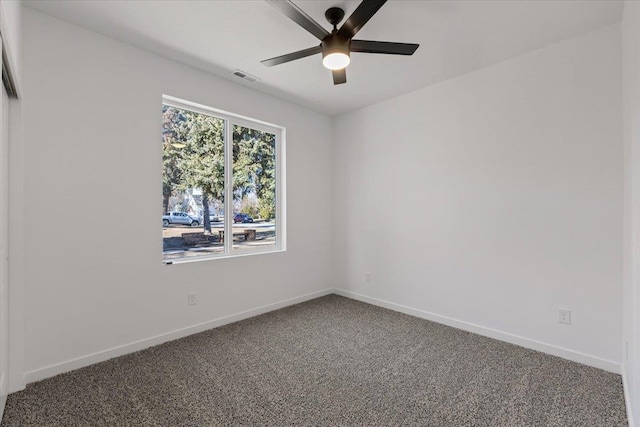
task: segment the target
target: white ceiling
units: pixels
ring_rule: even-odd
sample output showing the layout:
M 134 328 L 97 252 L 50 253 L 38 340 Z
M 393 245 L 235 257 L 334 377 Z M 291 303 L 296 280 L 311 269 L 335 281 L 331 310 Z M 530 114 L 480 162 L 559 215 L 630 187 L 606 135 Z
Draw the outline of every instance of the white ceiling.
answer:
M 332 116 L 346 112 L 463 74 L 558 41 L 620 21 L 623 7 L 622 1 L 610 0 L 599 1 L 553 0 L 443 1 L 389 0 L 354 38 L 359 39 L 419 43 L 420 47 L 412 57 L 355 53 L 347 70 L 347 84 L 334 86 L 330 72 L 322 66 L 320 54 L 270 68 L 263 66 L 261 60 L 318 45 L 317 39 L 262 0 L 170 1 L 106 0 L 100 1 L 68 0 L 32 1 L 24 1 L 28 7 L 136 46 Z M 347 18 L 359 4 L 360 0 L 295 0 L 296 4 L 327 29 L 331 29 L 324 17 L 324 11 L 331 6 L 343 7 Z M 249 83 L 232 75 L 235 68 L 261 78 L 259 82 Z

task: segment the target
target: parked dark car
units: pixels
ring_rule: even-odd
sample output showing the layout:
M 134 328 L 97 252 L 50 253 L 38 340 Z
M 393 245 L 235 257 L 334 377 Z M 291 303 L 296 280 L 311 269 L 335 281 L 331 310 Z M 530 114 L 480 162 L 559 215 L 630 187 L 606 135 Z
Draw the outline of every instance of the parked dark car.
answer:
M 239 213 L 234 216 L 234 223 L 253 223 L 254 221 L 252 217 L 247 214 Z

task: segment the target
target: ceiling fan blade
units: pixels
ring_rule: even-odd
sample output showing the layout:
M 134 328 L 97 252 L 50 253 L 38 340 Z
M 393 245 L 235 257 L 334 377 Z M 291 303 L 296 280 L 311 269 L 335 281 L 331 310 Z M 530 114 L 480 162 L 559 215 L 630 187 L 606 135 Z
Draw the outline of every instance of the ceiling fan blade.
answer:
M 351 52 L 359 52 L 385 54 L 406 55 L 411 55 L 416 51 L 420 44 L 401 43 L 363 40 L 352 40 L 350 47 Z
M 333 70 L 332 72 L 334 84 L 335 85 L 346 83 L 346 69 L 341 69 L 339 70 Z
M 330 34 L 328 31 L 310 17 L 296 5 L 289 0 L 266 0 L 269 4 L 289 18 L 305 29 L 317 38 L 321 40 Z
M 269 67 L 281 64 L 316 54 L 321 53 L 322 49 L 320 45 L 307 49 L 290 53 L 276 57 L 261 61 L 262 64 Z
M 345 22 L 339 30 L 338 34 L 351 39 L 385 3 L 388 0 L 363 0 L 353 13 Z

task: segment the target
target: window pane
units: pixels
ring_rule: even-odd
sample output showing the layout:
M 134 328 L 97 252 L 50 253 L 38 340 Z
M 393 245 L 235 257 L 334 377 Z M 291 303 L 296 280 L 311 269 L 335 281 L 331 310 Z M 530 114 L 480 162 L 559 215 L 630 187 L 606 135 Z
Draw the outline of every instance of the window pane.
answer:
M 163 127 L 162 131 L 163 163 L 163 261 L 179 258 L 207 255 L 224 252 L 224 246 L 221 239 L 224 221 L 224 148 L 225 120 L 212 116 L 170 106 L 163 105 Z
M 276 242 L 276 138 L 274 134 L 237 125 L 233 125 L 233 250 L 240 250 L 274 247 Z

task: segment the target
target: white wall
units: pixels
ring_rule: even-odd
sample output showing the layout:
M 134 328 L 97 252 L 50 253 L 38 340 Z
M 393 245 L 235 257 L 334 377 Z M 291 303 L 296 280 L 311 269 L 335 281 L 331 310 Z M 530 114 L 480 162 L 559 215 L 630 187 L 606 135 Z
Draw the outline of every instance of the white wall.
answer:
M 22 99 L 11 98 L 9 102 L 9 195 L 9 319 L 9 392 L 23 389 L 25 385 L 24 370 L 24 312 L 23 308 L 24 292 L 24 243 L 23 239 L 24 221 L 24 195 L 22 190 L 24 179 L 23 175 L 24 165 L 22 137 Z
M 9 151 L 8 127 L 9 123 L 9 104 L 7 92 L 2 84 L 0 91 L 0 210 L 0 420 L 3 413 L 9 388 L 9 367 L 8 363 L 9 349 L 9 274 L 8 270 L 9 240 Z
M 624 327 L 623 362 L 628 398 L 628 411 L 632 411 L 632 416 L 637 426 L 640 426 L 640 261 L 640 181 L 640 3 L 627 1 L 625 5 L 622 26 L 623 70 L 623 102 L 625 164 L 624 227 L 624 258 L 625 262 L 624 289 Z
M 8 301 L 2 301 L 9 306 L 4 314 L 9 316 L 4 318 L 12 328 L 2 342 L 2 354 L 8 359 L 8 369 L 4 385 L 10 391 L 24 388 L 23 361 L 23 333 L 22 288 L 20 284 L 20 269 L 15 267 L 21 265 L 21 251 L 22 243 L 16 237 L 22 223 L 22 205 L 20 201 L 21 192 L 7 191 L 5 198 L 1 203 L 3 224 L 8 227 L 8 233 L 3 237 L 9 240 L 2 242 L 5 246 L 3 257 L 9 256 L 8 265 Z M 2 38 L 2 47 L 6 54 L 7 61 L 4 65 L 10 70 L 16 92 L 21 93 L 22 28 L 21 23 L 21 0 L 0 0 L 0 34 Z M 20 177 L 22 161 L 21 154 L 21 99 L 12 97 L 3 107 L 3 114 L 8 114 L 9 123 L 3 123 L 3 143 L 10 141 L 11 149 L 5 151 L 6 157 L 2 160 L 8 163 L 5 173 L 9 180 L 2 185 L 11 181 L 13 190 L 20 188 Z
M 622 199 L 621 70 L 620 25 L 615 25 L 526 54 L 460 77 L 353 112 L 336 119 L 334 152 L 335 234 L 339 238 L 334 259 L 335 282 L 341 288 L 368 301 L 419 310 L 411 312 L 588 363 L 616 371 L 621 361 Z M 569 326 L 558 323 L 558 308 L 572 309 L 574 323 Z M 371 272 L 372 283 L 364 283 L 365 272 Z
M 23 196 L 25 201 L 24 224 L 25 366 L 28 382 L 102 358 L 90 355 L 183 328 L 330 288 L 332 273 L 330 222 L 326 214 L 332 210 L 331 177 L 331 120 L 325 116 L 126 45 L 27 9 L 23 11 L 24 34 L 23 91 L 24 148 Z M 287 130 L 288 252 L 166 266 L 161 261 L 162 244 L 159 217 L 161 210 L 161 97 L 163 93 L 284 126 Z M 187 305 L 187 291 L 198 293 L 198 305 L 191 307 Z M 130 351 L 135 345 L 108 354 Z

